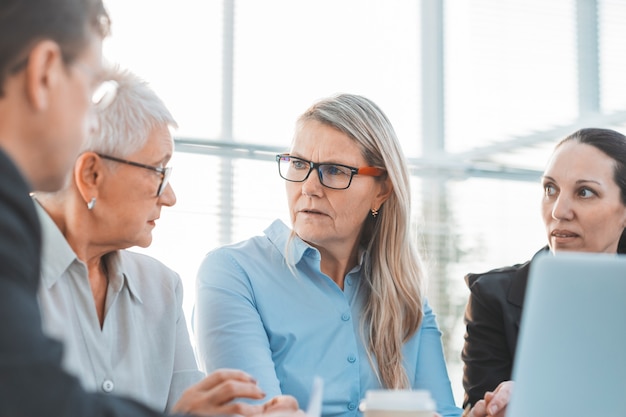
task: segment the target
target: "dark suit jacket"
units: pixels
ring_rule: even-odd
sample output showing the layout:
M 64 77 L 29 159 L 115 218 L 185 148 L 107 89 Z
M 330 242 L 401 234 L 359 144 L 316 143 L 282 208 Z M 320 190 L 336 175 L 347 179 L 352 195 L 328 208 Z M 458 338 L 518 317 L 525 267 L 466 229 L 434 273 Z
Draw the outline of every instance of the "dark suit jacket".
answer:
M 531 260 L 525 263 L 497 269 L 481 274 L 468 274 L 465 278 L 471 292 L 465 314 L 466 332 L 462 358 L 465 364 L 463 382 L 465 391 L 464 408 L 468 403 L 473 404 L 483 398 L 486 391 L 492 391 L 503 381 L 510 380 L 515 353 L 526 287 Z M 547 246 L 534 255 L 548 250 Z
M 162 415 L 134 402 L 103 394 L 89 394 L 83 391 L 78 381 L 61 369 L 62 350 L 61 344 L 45 336 L 42 331 L 40 315 L 36 296 L 40 273 L 41 232 L 35 208 L 29 194 L 29 187 L 11 160 L 0 149 L 0 417 L 81 417 L 112 416 L 158 416 Z

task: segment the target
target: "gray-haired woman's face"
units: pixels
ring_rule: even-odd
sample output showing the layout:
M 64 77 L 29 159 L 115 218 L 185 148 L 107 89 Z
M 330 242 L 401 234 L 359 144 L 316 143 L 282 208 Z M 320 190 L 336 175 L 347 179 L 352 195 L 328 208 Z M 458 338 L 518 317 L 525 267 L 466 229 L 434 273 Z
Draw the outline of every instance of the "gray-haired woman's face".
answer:
M 114 163 L 118 166 L 106 172 L 106 179 L 101 185 L 95 212 L 104 213 L 101 223 L 106 221 L 110 244 L 121 249 L 132 246 L 148 247 L 152 240 L 152 232 L 160 215 L 162 206 L 173 206 L 177 200 L 169 182 L 161 195 L 157 197 L 157 191 L 162 180 L 162 174 L 153 170 L 123 163 Z M 173 141 L 167 126 L 161 126 L 152 130 L 143 148 L 133 154 L 123 157 L 127 160 L 146 165 L 163 168 L 168 164 L 173 152 Z
M 569 141 L 564 143 L 555 150 L 544 173 L 542 182 L 544 191 L 542 202 L 542 214 L 551 251 L 572 251 L 616 253 L 619 240 L 626 223 L 626 207 L 622 202 L 620 189 L 614 179 L 615 160 L 593 146 L 573 141 Z

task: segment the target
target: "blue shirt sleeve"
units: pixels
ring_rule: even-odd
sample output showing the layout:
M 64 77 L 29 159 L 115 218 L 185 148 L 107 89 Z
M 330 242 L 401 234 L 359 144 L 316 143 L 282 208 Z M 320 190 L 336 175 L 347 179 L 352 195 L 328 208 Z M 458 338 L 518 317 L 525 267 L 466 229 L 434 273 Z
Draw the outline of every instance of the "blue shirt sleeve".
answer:
M 208 254 L 203 261 L 198 272 L 193 324 L 199 362 L 205 372 L 209 373 L 219 368 L 238 368 L 252 375 L 268 398 L 281 394 L 280 385 L 275 371 L 267 335 L 256 307 L 253 291 L 246 272 L 225 251 L 217 250 Z
M 441 332 L 436 321 L 436 317 L 427 301 L 424 304 L 424 314 L 421 325 L 415 341 L 419 344 L 417 356 L 415 363 L 415 376 L 412 388 L 429 390 L 437 405 L 438 413 L 445 417 L 459 416 L 463 413 L 455 404 L 445 362 L 441 337 Z M 405 354 L 408 358 L 412 354 L 405 350 Z M 406 347 L 410 347 L 410 342 Z

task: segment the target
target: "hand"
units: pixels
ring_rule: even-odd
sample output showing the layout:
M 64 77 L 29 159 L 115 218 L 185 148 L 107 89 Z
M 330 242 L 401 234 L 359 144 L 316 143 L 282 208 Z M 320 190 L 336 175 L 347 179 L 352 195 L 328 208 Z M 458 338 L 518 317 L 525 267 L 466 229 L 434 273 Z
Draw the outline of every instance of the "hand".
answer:
M 281 410 L 273 411 L 253 416 L 254 417 L 305 417 L 307 416 L 305 412 L 302 410 L 298 409 L 294 411 Z
M 202 416 L 225 415 L 239 414 L 245 416 L 250 416 L 262 413 L 265 405 L 254 405 L 232 401 L 238 398 L 261 399 L 266 397 L 253 378 L 243 371 L 228 369 L 221 369 L 212 373 L 198 383 L 187 389 L 172 409 L 173 413 L 193 414 Z M 290 403 L 286 400 L 278 400 L 279 409 L 284 406 L 283 401 Z
M 485 399 L 488 416 L 499 417 L 504 417 L 514 386 L 514 381 L 505 381 L 500 383 L 493 392 L 487 392 L 484 399 Z
M 269 401 L 263 404 L 263 413 L 286 412 L 293 412 L 298 411 L 299 407 L 298 403 L 295 397 L 288 395 L 280 395 L 273 398 Z
M 264 404 L 262 413 L 253 417 L 306 417 L 306 413 L 298 408 L 298 402 L 294 397 L 287 395 L 279 395 Z
M 484 399 L 482 399 L 477 402 L 474 405 L 470 410 L 469 407 L 469 403 L 465 410 L 463 414 L 463 417 L 486 417 L 487 415 L 486 407 L 486 403 Z
M 305 412 L 302 410 L 298 409 L 294 411 L 282 410 L 272 411 L 254 416 L 252 417 L 305 417 L 307 416 Z
M 504 417 L 513 389 L 514 383 L 513 381 L 504 381 L 498 385 L 498 387 L 492 392 L 486 392 L 483 399 L 474 404 L 474 406 L 467 415 L 467 417 Z

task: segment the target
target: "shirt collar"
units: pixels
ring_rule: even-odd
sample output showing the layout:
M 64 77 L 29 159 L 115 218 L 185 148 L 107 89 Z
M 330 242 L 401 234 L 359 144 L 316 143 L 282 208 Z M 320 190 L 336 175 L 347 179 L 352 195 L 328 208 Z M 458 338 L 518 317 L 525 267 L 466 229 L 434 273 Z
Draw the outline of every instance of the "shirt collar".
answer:
M 105 255 L 102 260 L 106 262 L 109 277 L 110 285 L 116 293 L 122 290 L 125 282 L 131 295 L 143 304 L 140 292 L 141 287 L 137 281 L 141 278 L 132 274 L 124 267 L 122 251 L 114 251 Z
M 74 262 L 79 263 L 83 269 L 84 277 L 88 276 L 85 264 L 77 256 L 54 221 L 37 200 L 34 199 L 42 230 L 42 247 L 41 282 L 46 289 L 50 289 L 63 275 Z M 131 274 L 124 270 L 120 251 L 114 251 L 104 256 L 103 261 L 107 263 L 110 285 L 114 293 L 121 291 L 125 282 L 129 290 L 130 294 L 140 302 L 143 303 L 139 292 L 138 277 Z
M 315 248 L 305 242 L 294 233 L 281 219 L 276 219 L 264 232 L 266 236 L 283 256 L 291 264 L 296 265 L 305 257 L 311 257 L 318 260 L 321 259 L 319 251 Z
M 49 215 L 35 198 L 37 212 L 40 222 L 42 230 L 42 246 L 41 281 L 43 286 L 47 289 L 51 288 L 77 258 L 76 255 L 57 226 Z

